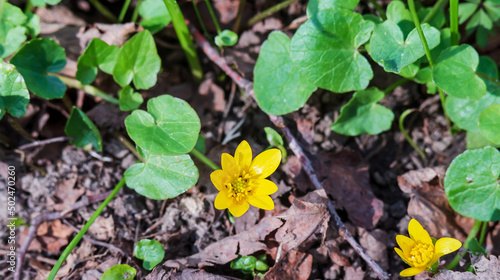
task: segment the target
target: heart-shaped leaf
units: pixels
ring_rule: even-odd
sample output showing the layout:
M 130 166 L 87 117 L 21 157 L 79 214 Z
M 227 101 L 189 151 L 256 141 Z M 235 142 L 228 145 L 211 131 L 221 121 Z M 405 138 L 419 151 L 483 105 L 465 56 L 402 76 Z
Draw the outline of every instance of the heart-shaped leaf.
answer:
M 290 40 L 286 34 L 278 31 L 274 31 L 269 36 L 262 46 L 257 62 L 254 69 L 254 88 L 256 99 L 261 109 L 267 113 L 277 115 L 283 115 L 294 111 L 303 106 L 316 88 L 311 82 L 303 77 L 291 61 L 290 56 Z
M 40 32 L 40 17 L 37 15 L 30 12 L 26 12 L 27 20 L 26 24 L 27 32 L 28 34 L 34 38 L 37 37 Z
M 290 48 L 292 61 L 304 77 L 308 79 L 318 87 L 340 93 L 355 90 L 360 90 L 366 88 L 373 75 L 370 65 L 366 58 L 361 55 L 357 49 L 369 39 L 374 26 L 373 22 L 364 20 L 361 15 L 346 9 L 335 8 L 331 9 L 320 10 L 315 17 L 308 20 L 299 28 L 293 37 Z
M 496 144 L 500 144 L 500 104 L 496 104 L 488 107 L 481 113 L 478 120 L 478 124 L 480 132 L 484 136 L 490 141 Z
M 405 67 L 413 63 L 426 54 L 416 28 L 414 28 L 405 39 L 403 33 L 398 25 L 394 22 L 390 20 L 386 20 L 385 22 L 376 26 L 373 32 L 368 50 L 371 57 L 389 72 L 399 73 Z M 440 34 L 438 30 L 428 24 L 423 24 L 422 29 L 426 38 L 430 49 L 436 47 L 440 41 Z
M 143 98 L 141 94 L 133 91 L 133 89 L 129 86 L 127 86 L 118 91 L 119 97 L 119 104 L 120 110 L 125 111 L 131 111 L 136 109 L 144 102 Z
M 497 145 L 493 143 L 486 138 L 479 132 L 473 132 L 467 131 L 466 136 L 466 148 L 469 149 L 476 149 L 485 147 L 489 146 L 498 148 L 499 146 L 500 148 L 500 144 Z
M 78 60 L 77 67 L 76 78 L 83 84 L 89 84 L 93 82 L 96 76 L 98 71 L 98 66 L 104 73 L 112 74 L 114 66 L 115 66 L 119 51 L 119 46 L 109 45 L 100 39 L 95 37 L 90 43 Z
M 200 121 L 195 111 L 190 107 L 188 103 L 180 99 L 167 95 L 163 95 L 158 97 L 150 99 L 147 104 L 148 112 L 141 110 L 136 110 L 125 119 L 125 125 L 128 133 L 138 146 L 153 154 L 174 155 L 184 154 L 190 152 L 196 143 L 200 129 Z
M 22 25 L 26 23 L 28 17 L 23 13 L 21 9 L 5 1 L 2 14 L 0 18 L 0 57 L 3 58 L 7 57 L 12 54 L 20 48 L 22 44 L 26 39 L 26 28 Z
M 29 102 L 30 96 L 23 78 L 15 68 L 14 65 L 4 62 L 0 58 L 0 120 L 4 116 L 6 112 L 15 117 L 20 117 L 25 114 Z
M 28 89 L 36 95 L 47 99 L 62 98 L 66 90 L 64 83 L 57 77 L 48 75 L 48 73 L 56 73 L 62 70 L 66 64 L 65 53 L 64 49 L 56 43 L 53 39 L 47 38 L 35 39 L 24 45 L 12 58 L 10 62 L 14 64 L 23 77 L 26 83 Z
M 101 277 L 100 280 L 133 280 L 137 272 L 136 269 L 126 264 L 118 264 L 120 265 L 115 265 L 112 267 L 106 270 Z
M 362 134 L 369 134 L 374 135 L 390 129 L 394 116 L 393 112 L 387 108 L 376 103 L 384 99 L 384 93 L 376 88 L 371 88 L 366 90 L 356 92 L 348 103 L 341 108 L 340 115 L 331 127 L 337 133 L 350 136 L 356 136 Z
M 117 61 L 113 71 L 113 76 L 116 82 L 123 87 L 127 86 L 133 80 L 136 89 L 148 89 L 155 85 L 157 80 L 157 75 L 160 69 L 161 60 L 157 52 L 154 40 L 151 34 L 147 29 L 135 35 L 123 45 L 118 55 Z
M 132 166 L 125 171 L 125 177 L 127 186 L 133 189 L 138 193 L 151 199 L 160 200 L 176 197 L 188 190 L 196 184 L 199 175 L 197 169 L 189 155 L 168 156 L 162 155 L 156 155 L 149 153 L 138 147 L 139 154 L 145 159 L 145 162 L 137 163 Z
M 433 70 L 433 79 L 437 86 L 451 96 L 476 100 L 480 99 L 486 92 L 486 86 L 482 79 L 477 76 L 476 72 L 479 62 L 479 56 L 473 47 L 464 44 L 459 46 L 453 46 L 448 48 L 443 51 L 437 60 Z
M 359 2 L 359 0 L 310 0 L 308 3 L 306 12 L 307 12 L 308 19 L 309 18 L 315 17 L 319 11 L 332 8 L 343 8 L 351 10 L 355 9 Z
M 171 21 L 171 17 L 163 1 L 161 0 L 144 0 L 141 4 L 139 8 L 139 13 L 142 18 L 140 22 L 141 26 L 148 30 L 153 34 L 159 31 L 168 25 Z
M 402 1 L 396 0 L 390 2 L 388 6 L 386 11 L 387 19 L 397 24 L 400 28 L 403 33 L 405 39 L 411 31 L 415 28 L 411 15 L 410 11 L 407 9 L 405 4 Z
M 165 254 L 165 250 L 159 241 L 155 240 L 146 239 L 142 239 L 135 245 L 134 250 L 134 256 L 138 258 L 143 260 L 143 269 L 151 270 L 158 264 L 163 260 Z
M 481 221 L 495 221 L 500 220 L 500 183 L 499 179 L 500 173 L 500 153 L 497 149 L 490 147 L 480 149 L 468 150 L 455 158 L 450 165 L 446 173 L 444 182 L 445 192 L 452 208 L 462 215 L 468 217 Z
M 75 137 L 76 139 L 71 140 L 71 143 L 77 147 L 82 147 L 86 146 L 90 143 L 98 152 L 102 151 L 102 140 L 98 129 L 92 121 L 87 117 L 85 113 L 78 108 L 73 106 L 70 116 L 66 123 L 65 130 L 66 135 L 71 137 Z

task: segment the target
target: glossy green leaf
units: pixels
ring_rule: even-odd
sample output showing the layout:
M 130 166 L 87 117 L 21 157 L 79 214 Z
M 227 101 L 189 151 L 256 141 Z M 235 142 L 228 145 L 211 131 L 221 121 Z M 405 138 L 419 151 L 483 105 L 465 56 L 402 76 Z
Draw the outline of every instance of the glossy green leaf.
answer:
M 266 134 L 266 138 L 268 142 L 269 142 L 271 146 L 280 146 L 284 145 L 283 139 L 282 138 L 280 134 L 273 129 L 269 127 L 264 127 L 264 130 Z
M 188 190 L 196 184 L 199 175 L 196 167 L 188 154 L 175 156 L 156 155 L 148 153 L 138 146 L 138 151 L 145 160 L 145 162 L 136 163 L 124 172 L 127 186 L 133 189 L 140 194 L 151 199 L 162 200 L 176 197 Z
M 396 0 L 390 2 L 387 8 L 386 14 L 387 16 L 387 20 L 391 21 L 397 24 L 400 28 L 403 33 L 405 39 L 411 31 L 415 28 L 411 15 L 410 11 L 407 9 L 405 4 L 402 1 Z
M 143 269 L 151 270 L 158 264 L 162 261 L 165 255 L 165 251 L 163 247 L 159 241 L 155 240 L 146 239 L 142 239 L 135 245 L 134 250 L 134 256 L 138 258 L 143 260 Z
M 382 24 L 375 26 L 368 50 L 371 57 L 389 72 L 399 73 L 401 69 L 413 63 L 426 54 L 416 28 L 411 31 L 405 39 L 403 33 L 397 24 L 391 20 L 387 20 Z M 428 24 L 423 24 L 422 29 L 426 38 L 430 49 L 436 47 L 440 41 L 440 34 L 438 30 Z
M 70 142 L 77 147 L 82 147 L 86 146 L 90 143 L 98 152 L 102 151 L 102 140 L 98 129 L 92 121 L 87 117 L 85 113 L 78 108 L 73 106 L 70 116 L 66 123 L 65 130 L 66 135 L 72 137 L 76 138 L 70 141 Z
M 126 264 L 118 264 L 106 270 L 101 277 L 100 280 L 133 280 L 137 273 L 136 269 Z
M 26 39 L 26 27 L 22 26 L 27 22 L 27 16 L 23 13 L 21 9 L 11 4 L 6 2 L 4 5 L 2 15 L 0 22 L 0 57 L 5 58 L 9 56 L 15 52 L 19 49 Z
M 144 100 L 141 94 L 133 91 L 133 89 L 129 86 L 127 86 L 118 91 L 119 97 L 119 104 L 120 110 L 125 111 L 131 111 L 137 109 L 142 104 Z
M 194 148 L 202 153 L 206 153 L 205 137 L 201 134 L 200 134 Z
M 500 148 L 500 144 L 496 145 L 487 139 L 479 132 L 473 132 L 467 131 L 466 134 L 466 148 L 469 149 L 474 149 L 483 148 L 489 146 L 498 148 L 499 146 Z
M 236 44 L 238 41 L 238 34 L 230 30 L 223 30 L 222 32 L 215 37 L 215 44 L 220 47 L 228 46 L 232 46 Z
M 444 182 L 445 192 L 452 208 L 460 214 L 480 221 L 495 221 L 500 220 L 500 183 L 499 179 L 500 173 L 500 153 L 497 149 L 490 147 L 480 149 L 468 150 L 455 158 L 450 165 L 446 173 Z
M 146 30 L 135 35 L 123 45 L 118 55 L 117 61 L 113 71 L 113 76 L 116 82 L 123 87 L 127 86 L 133 80 L 136 89 L 148 89 L 155 85 L 157 80 L 157 75 L 160 69 L 161 60 L 157 52 L 154 40 L 150 32 Z
M 163 1 L 164 0 L 144 0 L 141 4 L 139 8 L 139 13 L 142 19 L 139 24 L 152 33 L 153 35 L 168 25 L 171 21 L 171 17 Z
M 241 256 L 231 261 L 230 266 L 231 269 L 236 270 L 249 271 L 253 271 L 255 268 L 257 260 L 257 258 L 253 256 Z
M 478 124 L 480 132 L 484 136 L 490 141 L 496 144 L 500 144 L 500 104 L 496 104 L 488 107 L 481 113 L 478 120 Z
M 200 121 L 195 111 L 191 108 L 189 104 L 182 100 L 168 95 L 163 95 L 158 97 L 150 99 L 147 104 L 148 112 L 141 110 L 135 110 L 125 120 L 125 125 L 128 133 L 138 146 L 153 154 L 174 155 L 178 155 L 187 153 L 192 150 L 197 141 L 200 128 Z
M 26 26 L 27 30 L 29 35 L 33 37 L 33 38 L 38 36 L 41 30 L 40 29 L 40 17 L 37 15 L 30 12 L 26 12 L 27 19 Z
M 119 46 L 109 45 L 100 39 L 98 38 L 94 38 L 87 47 L 84 52 L 79 58 L 77 63 L 77 67 L 76 78 L 83 84 L 89 84 L 93 82 L 96 76 L 98 71 L 98 66 L 104 73 L 112 74 L 114 67 L 116 63 L 119 51 Z
M 20 117 L 25 114 L 29 102 L 30 96 L 23 78 L 13 65 L 0 60 L 0 120 L 7 113 L 15 117 Z
M 485 257 L 487 257 L 487 253 L 486 251 L 479 242 L 476 238 L 473 238 L 469 240 L 467 248 L 469 248 L 467 249 L 473 253 L 471 254 L 477 255 L 481 254 L 482 255 Z
M 391 110 L 376 103 L 384 99 L 384 93 L 376 88 L 371 88 L 366 90 L 356 92 L 348 103 L 341 108 L 340 115 L 331 127 L 337 133 L 350 136 L 356 136 L 362 134 L 369 134 L 374 135 L 390 129 L 394 116 Z
M 318 11 L 334 8 L 343 8 L 351 10 L 355 9 L 359 2 L 359 0 L 310 0 L 308 3 L 306 11 L 307 13 L 308 18 L 311 18 L 317 15 Z
M 298 68 L 302 75 L 318 87 L 340 93 L 355 90 L 365 89 L 373 76 L 372 68 L 367 60 L 357 49 L 369 39 L 374 26 L 373 22 L 364 20 L 361 15 L 346 9 L 321 9 L 316 16 L 306 21 L 297 31 L 292 39 L 290 49 L 290 56 L 294 65 Z
M 62 1 L 60 0 L 30 0 L 33 6 L 38 7 L 44 7 L 47 5 L 45 4 L 51 5 L 55 5 Z
M 433 79 L 437 86 L 451 96 L 459 98 L 465 98 L 473 100 L 479 100 L 486 92 L 486 86 L 482 79 L 477 76 L 475 72 L 479 63 L 479 56 L 473 47 L 465 44 L 458 46 L 453 46 L 448 48 L 443 51 L 437 60 L 434 68 L 433 69 Z
M 62 98 L 67 88 L 60 79 L 54 76 L 48 75 L 48 73 L 56 73 L 62 70 L 66 64 L 66 58 L 65 50 L 52 39 L 48 38 L 35 39 L 24 45 L 12 58 L 10 62 L 14 64 L 25 80 L 28 89 L 36 95 L 46 99 Z
M 267 271 L 269 268 L 269 266 L 264 262 L 260 260 L 257 260 L 255 264 L 255 269 L 259 271 Z
M 269 36 L 262 46 L 257 62 L 254 69 L 254 88 L 256 99 L 261 109 L 267 113 L 277 115 L 283 115 L 295 111 L 304 105 L 310 96 L 317 88 L 312 83 L 301 75 L 297 67 L 293 65 L 290 56 L 290 40 L 287 35 L 279 31 L 274 31 Z

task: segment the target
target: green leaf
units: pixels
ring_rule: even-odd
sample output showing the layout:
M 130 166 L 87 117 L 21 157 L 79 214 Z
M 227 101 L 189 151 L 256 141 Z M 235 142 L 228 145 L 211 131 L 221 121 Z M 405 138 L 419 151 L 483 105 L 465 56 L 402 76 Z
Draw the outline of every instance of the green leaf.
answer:
M 257 260 L 257 258 L 253 256 L 241 256 L 231 261 L 230 266 L 231 269 L 235 270 L 250 271 L 254 271 Z
M 126 264 L 118 264 L 106 270 L 101 277 L 100 280 L 133 280 L 137 273 L 135 268 L 132 267 Z
M 427 89 L 427 93 L 431 94 L 435 94 L 437 90 L 435 83 L 432 80 L 432 70 L 429 66 L 419 69 L 415 77 L 414 81 L 421 84 L 426 84 Z
M 374 26 L 373 22 L 364 20 L 361 15 L 346 9 L 330 9 L 320 10 L 316 16 L 306 21 L 297 31 L 292 39 L 290 49 L 290 57 L 303 76 L 319 87 L 340 93 L 355 90 L 360 90 L 366 88 L 373 75 L 369 62 L 357 49 L 369 39 Z
M 76 139 L 69 141 L 78 148 L 86 146 L 90 143 L 98 152 L 102 151 L 102 142 L 100 134 L 98 129 L 92 121 L 87 117 L 85 113 L 78 108 L 73 106 L 70 116 L 66 123 L 65 130 L 66 135 L 71 137 L 75 137 Z
M 11 4 L 6 2 L 3 9 L 2 16 L 0 22 L 0 57 L 5 58 L 9 56 L 15 52 L 19 49 L 26 39 L 26 29 L 23 25 L 27 22 L 27 16 L 23 13 L 21 9 Z
M 315 17 L 318 13 L 318 12 L 326 9 L 337 8 L 343 8 L 351 10 L 355 9 L 359 2 L 359 0 L 310 0 L 308 3 L 306 12 L 307 12 L 308 19 L 309 18 Z
M 488 0 L 483 3 L 483 6 L 488 14 L 491 20 L 495 22 L 499 20 L 500 20 L 500 3 L 497 1 L 490 1 Z
M 469 45 L 463 44 L 462 45 L 449 47 L 443 51 L 437 60 L 433 72 L 433 79 L 437 86 L 451 96 L 476 100 L 480 99 L 486 92 L 486 87 L 484 82 L 475 73 L 479 63 L 479 57 L 474 48 Z
M 378 63 L 383 66 L 386 71 L 390 72 L 399 73 L 403 67 L 405 67 L 413 63 L 426 54 L 416 28 L 414 28 L 405 39 L 403 33 L 397 24 L 388 19 L 382 24 L 377 25 L 374 30 L 373 33 L 368 50 L 371 57 Z M 422 29 L 427 40 L 430 49 L 436 47 L 440 41 L 440 34 L 438 30 L 428 24 L 423 24 Z
M 487 257 L 487 253 L 485 249 L 480 245 L 478 240 L 475 238 L 473 238 L 469 240 L 467 248 L 475 255 L 477 255 L 481 254 L 485 257 Z
M 231 46 L 235 45 L 238 41 L 238 34 L 230 30 L 223 30 L 222 32 L 215 37 L 215 44 L 220 47 L 227 46 Z
M 479 3 L 474 3 L 467 2 L 463 3 L 460 3 L 458 7 L 458 10 L 459 24 L 462 24 L 468 20 L 474 13 L 477 9 L 479 5 Z
M 200 129 L 200 121 L 195 111 L 190 107 L 188 103 L 180 99 L 167 95 L 163 95 L 158 97 L 150 99 L 147 104 L 148 112 L 141 110 L 135 110 L 125 120 L 125 125 L 128 133 L 138 146 L 153 154 L 178 155 L 188 153 L 193 148 L 196 143 Z
M 395 0 L 388 4 L 386 15 L 388 20 L 396 23 L 400 28 L 403 33 L 404 37 L 402 38 L 406 38 L 411 31 L 415 28 L 411 15 L 410 11 L 406 7 L 404 3 L 398 0 Z
M 83 84 L 89 84 L 93 82 L 96 76 L 98 71 L 98 66 L 104 73 L 112 74 L 115 65 L 118 57 L 119 50 L 119 46 L 109 45 L 98 38 L 94 38 L 90 43 L 83 53 L 79 58 L 77 63 L 77 67 L 76 78 Z
M 40 20 L 39 16 L 30 12 L 28 12 L 26 13 L 27 17 L 27 20 L 26 27 L 29 35 L 33 37 L 33 38 L 38 36 L 40 32 Z
M 432 26 L 439 29 L 443 27 L 445 25 L 446 21 L 445 15 L 443 10 L 441 7 L 434 16 L 428 23 Z M 431 7 L 425 7 L 427 8 L 422 8 L 418 10 L 418 18 L 422 21 L 430 12 L 433 8 Z
M 445 192 L 452 208 L 461 215 L 481 221 L 495 221 L 500 220 L 500 183 L 499 179 L 500 171 L 500 153 L 497 149 L 490 147 L 480 149 L 468 150 L 455 158 L 450 165 L 446 173 L 444 182 Z
M 59 4 L 58 3 L 62 0 L 30 0 L 33 6 L 38 7 L 45 7 L 46 4 L 53 5 Z
M 138 147 L 138 151 L 145 160 L 145 162 L 136 163 L 124 172 L 127 186 L 133 189 L 138 193 L 151 199 L 162 200 L 176 197 L 188 190 L 196 184 L 199 175 L 196 167 L 188 154 L 175 156 L 157 155 L 152 154 Z
M 199 134 L 199 136 L 195 145 L 194 149 L 195 149 L 199 151 L 204 154 L 205 153 L 206 153 L 205 137 L 201 134 Z
M 150 32 L 146 30 L 135 35 L 123 45 L 118 55 L 117 61 L 113 71 L 113 76 L 116 82 L 123 87 L 127 86 L 133 80 L 136 89 L 148 89 L 155 85 L 157 80 L 157 75 L 160 69 L 161 60 L 157 53 L 157 52 L 154 40 Z
M 143 260 L 143 269 L 151 270 L 158 264 L 162 261 L 165 255 L 165 251 L 163 247 L 159 241 L 155 240 L 146 239 L 142 239 L 134 246 L 134 256 L 138 258 Z
M 467 131 L 466 136 L 466 148 L 469 149 L 476 149 L 485 147 L 489 146 L 498 148 L 500 145 L 496 145 L 488 140 L 479 132 L 475 132 Z
M 264 262 L 260 260 L 257 260 L 255 264 L 255 269 L 259 271 L 267 271 L 269 268 L 269 266 Z
M 120 110 L 125 111 L 131 111 L 137 109 L 144 102 L 143 98 L 141 94 L 133 91 L 133 89 L 129 86 L 127 86 L 118 91 L 119 97 L 119 104 Z
M 171 17 L 163 1 L 164 0 L 144 0 L 139 7 L 139 13 L 142 18 L 140 25 L 153 34 L 157 33 L 159 31 L 168 25 L 171 21 Z
M 273 31 L 263 44 L 254 69 L 254 88 L 256 99 L 261 109 L 267 113 L 277 115 L 283 115 L 294 111 L 303 106 L 311 95 L 317 89 L 314 85 L 301 75 L 298 68 L 293 65 L 290 56 L 290 40 L 287 35 L 279 31 Z
M 62 98 L 66 90 L 64 83 L 57 77 L 48 75 L 48 73 L 56 73 L 62 70 L 66 64 L 66 55 L 64 49 L 56 43 L 53 39 L 47 38 L 35 39 L 24 45 L 12 58 L 10 62 L 15 65 L 23 77 L 29 90 L 38 96 L 47 99 Z
M 4 62 L 0 58 L 0 119 L 2 119 L 6 112 L 15 117 L 20 117 L 25 114 L 29 102 L 30 96 L 23 78 L 13 65 Z
M 264 127 L 264 130 L 266 134 L 266 138 L 268 142 L 269 142 L 271 146 L 275 146 L 275 147 L 279 146 L 283 146 L 284 144 L 283 140 L 280 134 L 273 129 L 269 127 Z
M 362 134 L 369 134 L 374 135 L 390 129 L 394 116 L 392 111 L 376 103 L 380 101 L 384 98 L 384 93 L 376 88 L 371 88 L 366 90 L 356 92 L 348 103 L 341 108 L 340 115 L 331 127 L 337 133 L 350 136 L 356 136 Z
M 496 144 L 500 144 L 500 104 L 496 104 L 488 107 L 481 113 L 478 120 L 478 124 L 480 132 L 484 136 L 490 141 Z

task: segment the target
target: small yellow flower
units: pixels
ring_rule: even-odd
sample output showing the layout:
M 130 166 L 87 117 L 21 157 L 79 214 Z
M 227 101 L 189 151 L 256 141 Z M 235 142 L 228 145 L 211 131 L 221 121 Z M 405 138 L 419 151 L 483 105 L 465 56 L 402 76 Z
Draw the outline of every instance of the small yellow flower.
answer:
M 400 272 L 401 277 L 409 277 L 430 269 L 438 260 L 441 256 L 454 252 L 462 246 L 461 242 L 453 238 L 442 238 L 438 240 L 434 244 L 428 232 L 422 227 L 418 221 L 412 219 L 409 223 L 408 229 L 410 238 L 402 235 L 397 235 L 396 240 L 400 248 L 395 248 L 396 253 L 411 267 Z
M 250 204 L 256 207 L 266 210 L 270 210 L 274 209 L 274 203 L 269 195 L 273 194 L 278 189 L 275 183 L 265 178 L 271 175 L 277 168 L 281 160 L 281 152 L 277 149 L 271 149 L 263 152 L 252 160 L 252 151 L 249 144 L 245 141 L 242 141 L 237 148 L 234 157 L 226 153 L 223 153 L 221 159 L 222 170 L 217 170 L 211 173 L 211 180 L 215 186 L 219 191 L 214 203 L 215 208 L 222 210 L 228 208 L 231 214 L 236 217 L 243 215 L 248 209 Z

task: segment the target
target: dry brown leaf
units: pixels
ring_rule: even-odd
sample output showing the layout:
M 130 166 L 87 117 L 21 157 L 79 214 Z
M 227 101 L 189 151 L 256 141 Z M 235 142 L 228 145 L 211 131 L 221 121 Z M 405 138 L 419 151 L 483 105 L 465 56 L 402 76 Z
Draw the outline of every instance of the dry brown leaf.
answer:
M 102 216 L 98 216 L 96 220 L 94 222 L 89 229 L 89 233 L 93 235 L 96 239 L 102 240 L 106 240 L 115 237 L 114 228 L 115 228 L 113 216 L 111 214 L 110 216 L 106 218 Z
M 85 192 L 85 188 L 77 188 L 75 185 L 77 181 L 78 177 L 78 171 L 75 165 L 70 172 L 61 180 L 59 180 L 56 186 L 56 191 L 55 196 L 62 202 L 55 205 L 54 208 L 57 211 L 63 211 L 70 208 Z
M 311 272 L 312 268 L 313 258 L 311 254 L 306 253 L 295 250 L 291 250 L 284 255 L 280 260 L 280 261 L 271 268 L 262 279 L 265 280 L 277 280 L 288 279 L 305 280 L 309 279 Z

